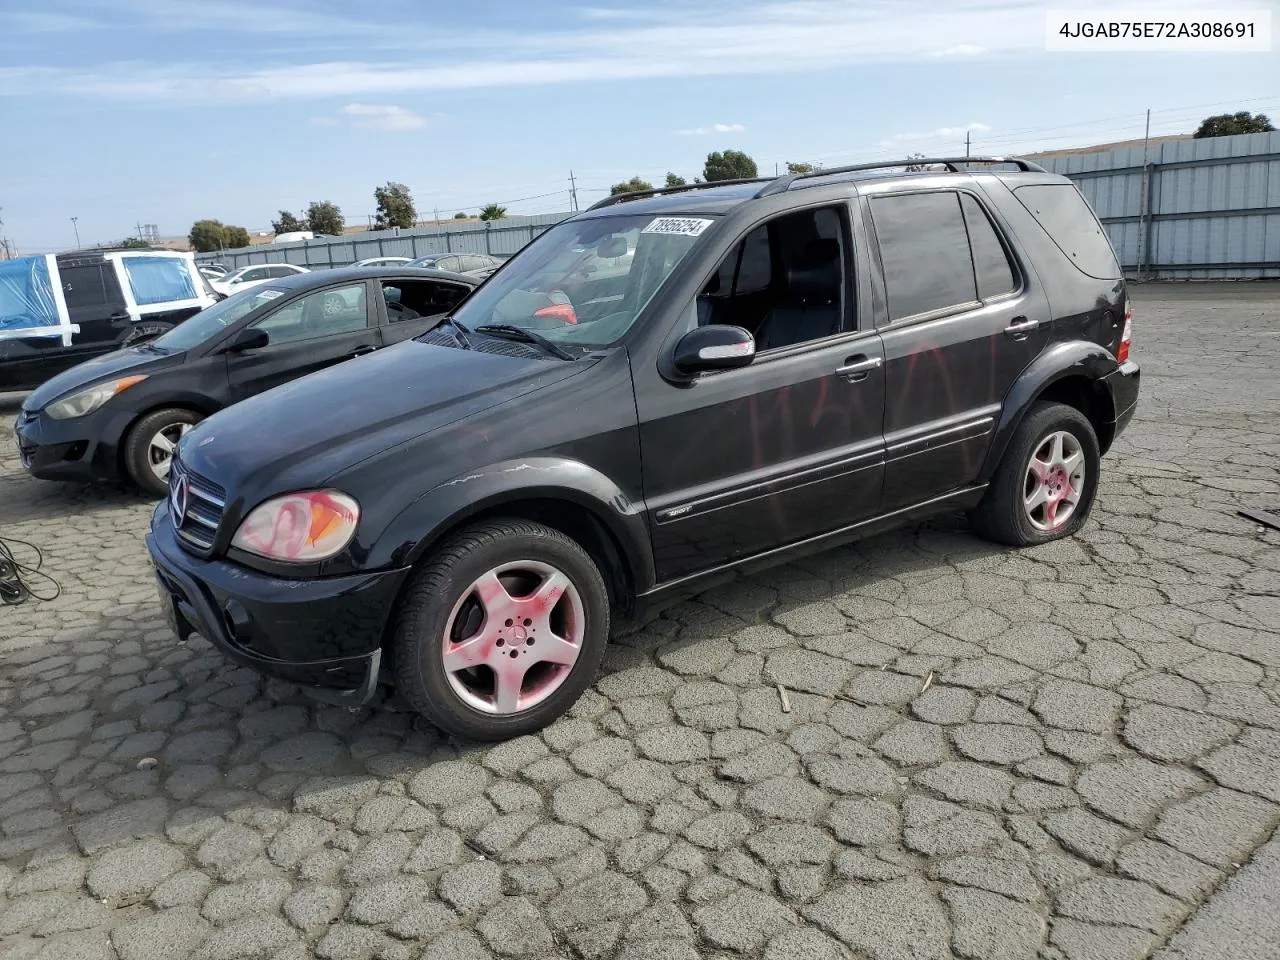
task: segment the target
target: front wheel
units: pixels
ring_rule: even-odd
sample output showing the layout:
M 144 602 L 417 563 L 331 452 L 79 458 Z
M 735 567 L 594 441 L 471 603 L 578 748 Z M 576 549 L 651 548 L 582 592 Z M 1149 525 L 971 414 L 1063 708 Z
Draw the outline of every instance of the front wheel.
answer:
M 167 492 L 168 477 L 177 443 L 203 417 L 194 411 L 178 408 L 167 408 L 147 414 L 131 429 L 125 442 L 124 461 L 129 478 L 146 493 L 162 498 Z
M 499 520 L 475 525 L 448 541 L 415 576 L 402 599 L 391 638 L 393 667 L 398 688 L 413 707 L 450 733 L 475 741 L 499 740 L 535 732 L 565 713 L 595 678 L 609 632 L 609 603 L 604 581 L 592 559 L 576 542 L 553 528 L 522 520 Z
M 1092 507 L 1099 479 L 1100 451 L 1094 427 L 1078 409 L 1059 403 L 1037 403 L 1016 431 L 981 503 L 970 514 L 971 523 L 982 536 L 997 542 L 1014 546 L 1030 546 L 1070 536 L 1082 527 Z

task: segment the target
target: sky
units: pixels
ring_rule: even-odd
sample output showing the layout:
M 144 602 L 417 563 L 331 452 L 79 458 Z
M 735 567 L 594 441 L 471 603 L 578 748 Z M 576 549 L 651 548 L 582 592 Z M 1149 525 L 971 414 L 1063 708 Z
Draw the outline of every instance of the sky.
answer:
M 1276 10 L 1276 0 L 1152 0 L 1037 2 L 1030 0 L 512 0 L 188 0 L 0 0 L 0 231 L 20 253 L 59 249 L 122 239 L 143 223 L 156 223 L 162 236 L 184 236 L 194 220 L 206 217 L 264 232 L 282 208 L 297 212 L 313 199 L 335 201 L 352 225 L 374 213 L 373 188 L 391 179 L 409 185 L 421 218 L 467 212 L 498 201 L 512 214 L 568 211 L 571 170 L 584 207 L 633 174 L 659 182 L 669 169 L 692 180 L 710 150 L 743 149 L 767 172 L 791 159 L 831 165 L 905 156 L 962 154 L 967 131 L 975 153 L 1013 153 L 1142 137 L 1148 108 L 1152 135 L 1191 132 L 1206 114 L 1247 109 L 1280 118 L 1280 44 L 1270 53 L 1046 53 L 1045 13 L 1059 8 L 1139 11 Z

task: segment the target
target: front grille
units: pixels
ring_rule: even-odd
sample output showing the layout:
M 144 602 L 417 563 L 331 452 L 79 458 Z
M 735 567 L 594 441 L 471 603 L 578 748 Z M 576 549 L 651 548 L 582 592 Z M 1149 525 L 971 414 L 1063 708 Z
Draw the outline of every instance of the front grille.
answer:
M 175 457 L 172 462 L 169 479 L 170 509 L 180 541 L 195 553 L 206 555 L 212 550 L 225 505 L 225 492 L 222 487 L 188 470 Z M 179 519 L 177 512 L 182 504 L 178 488 L 182 480 L 186 481 L 186 510 Z

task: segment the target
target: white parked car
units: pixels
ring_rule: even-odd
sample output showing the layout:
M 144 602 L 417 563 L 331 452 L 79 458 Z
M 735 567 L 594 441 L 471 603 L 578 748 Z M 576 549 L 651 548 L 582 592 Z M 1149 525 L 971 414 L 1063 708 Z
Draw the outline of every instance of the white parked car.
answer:
M 410 263 L 413 258 L 394 256 L 387 256 L 385 257 L 370 258 L 355 263 L 351 266 L 362 267 L 398 266 Z
M 214 290 L 226 296 L 277 279 L 311 271 L 305 267 L 284 263 L 271 263 L 246 266 L 235 270 L 223 277 L 208 281 Z

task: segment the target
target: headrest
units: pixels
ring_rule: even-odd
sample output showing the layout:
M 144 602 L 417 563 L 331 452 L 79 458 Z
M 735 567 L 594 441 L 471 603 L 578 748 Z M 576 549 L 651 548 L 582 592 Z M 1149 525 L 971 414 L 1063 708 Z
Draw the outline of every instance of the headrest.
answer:
M 840 293 L 840 247 L 838 241 L 831 239 L 820 239 L 809 242 L 790 264 L 787 271 L 787 278 L 790 297 L 807 302 L 829 303 L 838 300 Z

